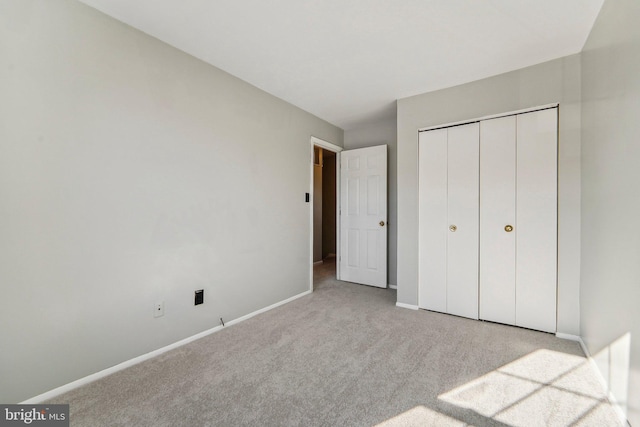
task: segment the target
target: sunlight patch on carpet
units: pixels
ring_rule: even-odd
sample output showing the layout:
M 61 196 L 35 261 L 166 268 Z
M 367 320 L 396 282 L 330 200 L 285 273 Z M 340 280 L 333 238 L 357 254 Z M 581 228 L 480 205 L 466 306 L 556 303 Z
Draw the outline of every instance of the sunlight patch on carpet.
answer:
M 547 350 L 538 350 L 439 396 L 441 400 L 461 408 L 470 409 L 481 415 L 499 422 L 514 426 L 525 425 L 557 426 L 578 425 L 595 417 L 605 423 L 600 425 L 618 425 L 617 419 L 608 406 L 605 392 L 598 385 L 587 360 L 583 357 Z
M 396 416 L 376 425 L 376 427 L 407 427 L 430 426 L 444 426 L 442 427 L 466 426 L 467 424 L 436 411 L 432 410 L 421 405 L 422 406 L 417 406 Z

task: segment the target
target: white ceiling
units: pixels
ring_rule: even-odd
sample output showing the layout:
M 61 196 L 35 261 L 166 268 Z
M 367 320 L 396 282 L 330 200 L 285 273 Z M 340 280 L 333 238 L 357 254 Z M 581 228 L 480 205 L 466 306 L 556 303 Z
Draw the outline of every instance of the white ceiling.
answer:
M 376 121 L 395 117 L 395 99 L 448 87 L 580 52 L 604 0 L 225 0 L 80 0 L 107 14 L 194 56 L 201 59 L 346 130 L 355 129 Z

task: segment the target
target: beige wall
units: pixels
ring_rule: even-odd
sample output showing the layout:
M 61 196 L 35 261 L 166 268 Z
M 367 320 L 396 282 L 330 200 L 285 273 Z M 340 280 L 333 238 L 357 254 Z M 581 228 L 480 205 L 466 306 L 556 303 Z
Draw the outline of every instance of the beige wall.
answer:
M 581 332 L 589 351 L 593 354 L 610 390 L 623 410 L 627 410 L 630 425 L 640 425 L 640 220 L 640 86 L 640 3 L 636 0 L 606 0 L 582 53 L 582 124 L 582 251 Z
M 323 200 L 322 207 L 323 213 L 322 218 L 322 254 L 324 259 L 330 254 L 336 254 L 336 193 L 336 154 L 324 149 L 323 156 L 323 166 L 322 170 L 323 178 L 323 183 L 322 187 L 323 193 Z
M 342 130 L 225 73 L 73 0 L 3 0 L 0 4 L 0 318 L 2 340 L 0 355 L 0 403 L 18 402 L 218 325 L 220 316 L 229 321 L 310 289 L 310 206 L 303 197 L 310 187 L 309 144 L 311 135 L 342 146 Z M 165 302 L 165 316 L 154 319 L 152 306 L 159 301 Z M 205 289 L 205 305 L 193 306 L 194 290 Z
M 322 260 L 323 236 L 323 169 L 321 165 L 314 165 L 313 188 L 313 259 L 314 263 Z
M 397 150 L 398 190 L 397 196 L 398 212 L 398 275 L 398 302 L 418 306 L 418 129 L 425 127 L 472 119 L 556 102 L 560 103 L 559 142 L 559 173 L 558 332 L 579 336 L 580 222 L 580 61 L 579 54 L 450 88 L 398 100 Z

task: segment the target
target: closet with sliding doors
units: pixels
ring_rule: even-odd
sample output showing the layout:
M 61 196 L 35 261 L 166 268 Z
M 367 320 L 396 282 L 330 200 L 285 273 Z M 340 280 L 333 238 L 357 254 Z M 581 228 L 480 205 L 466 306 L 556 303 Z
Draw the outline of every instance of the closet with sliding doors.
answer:
M 419 308 L 550 332 L 556 332 L 557 242 L 557 191 L 558 107 L 554 106 L 526 112 L 421 131 L 419 137 Z

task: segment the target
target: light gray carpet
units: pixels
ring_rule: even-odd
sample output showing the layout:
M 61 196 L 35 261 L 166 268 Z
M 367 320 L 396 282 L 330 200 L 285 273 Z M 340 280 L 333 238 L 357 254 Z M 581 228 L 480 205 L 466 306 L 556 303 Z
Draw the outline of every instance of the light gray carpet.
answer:
M 49 403 L 70 403 L 72 426 L 371 426 L 475 425 L 480 426 L 564 426 L 573 425 L 614 426 L 619 424 L 577 343 L 559 339 L 549 334 L 424 311 L 414 311 L 395 307 L 395 291 L 339 282 L 332 275 L 333 264 L 328 263 L 315 271 L 315 292 L 310 295 L 58 397 Z

